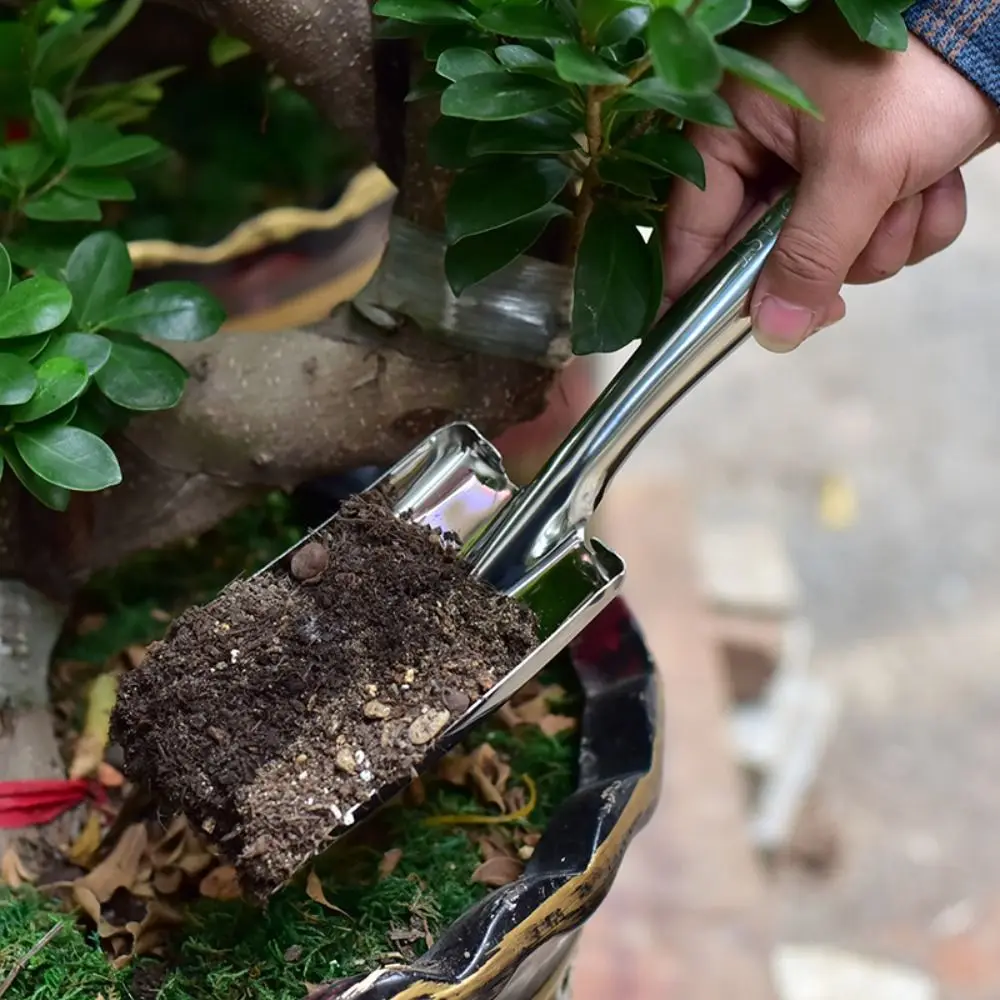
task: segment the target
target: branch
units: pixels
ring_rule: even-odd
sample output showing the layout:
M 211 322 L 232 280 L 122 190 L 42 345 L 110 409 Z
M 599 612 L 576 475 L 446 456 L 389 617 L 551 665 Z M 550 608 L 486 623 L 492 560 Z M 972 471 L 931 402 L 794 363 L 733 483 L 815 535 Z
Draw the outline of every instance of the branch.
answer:
M 533 418 L 541 411 L 554 373 L 525 362 L 461 353 L 431 343 L 417 331 L 405 330 L 383 334 L 346 305 L 317 331 L 290 330 L 275 334 L 222 333 L 201 345 L 181 345 L 175 352 L 194 375 L 179 409 L 138 419 L 115 445 L 123 464 L 123 485 L 91 499 L 87 544 L 74 546 L 71 565 L 53 566 L 47 583 L 56 587 L 60 571 L 78 584 L 99 569 L 112 566 L 131 553 L 203 532 L 267 488 L 291 488 L 310 479 L 361 466 L 390 464 L 438 426 L 460 418 L 474 423 L 489 436 L 512 424 Z
M 167 0 L 247 43 L 274 66 L 277 72 L 310 100 L 331 123 L 357 136 L 371 159 L 375 156 L 375 97 L 370 0 Z

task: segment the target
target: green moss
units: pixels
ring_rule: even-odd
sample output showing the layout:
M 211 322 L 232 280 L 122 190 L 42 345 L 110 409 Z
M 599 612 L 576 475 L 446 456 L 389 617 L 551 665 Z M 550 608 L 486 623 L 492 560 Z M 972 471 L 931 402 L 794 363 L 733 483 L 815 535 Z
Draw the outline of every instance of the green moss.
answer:
M 339 914 L 309 899 L 302 884 L 291 885 L 275 896 L 263 911 L 244 904 L 201 900 L 188 907 L 186 924 L 177 934 L 169 972 L 158 995 L 163 1000 L 301 1000 L 307 984 L 350 975 L 421 953 L 446 927 L 489 891 L 470 880 L 481 859 L 474 840 L 492 827 L 430 825 L 423 821 L 434 815 L 483 813 L 483 806 L 465 790 L 434 783 L 420 808 L 391 804 L 341 842 L 317 867 L 328 901 L 344 912 Z M 87 608 L 107 613 L 106 624 L 96 632 L 64 641 L 61 654 L 99 664 L 128 644 L 153 640 L 165 627 L 149 614 L 156 607 L 171 612 L 206 599 L 237 574 L 257 568 L 292 544 L 301 533 L 286 499 L 278 494 L 239 514 L 194 544 L 144 555 L 93 583 L 86 596 Z M 3 1000 L 91 1000 L 131 995 L 132 970 L 112 971 L 95 942 L 69 918 L 56 913 L 53 903 L 32 892 L 14 895 L 0 891 L 0 979 L 56 920 L 66 927 L 20 975 Z M 520 824 L 524 830 L 543 830 L 554 810 L 574 788 L 576 741 L 572 734 L 549 738 L 535 728 L 512 733 L 486 724 L 468 741 L 471 746 L 486 740 L 510 758 L 515 782 L 528 774 L 537 788 L 537 804 L 531 816 Z M 561 661 L 547 671 L 547 679 L 573 691 L 562 710 L 571 712 L 580 705 L 569 663 Z M 403 857 L 390 876 L 379 879 L 379 863 L 388 848 L 401 848 Z

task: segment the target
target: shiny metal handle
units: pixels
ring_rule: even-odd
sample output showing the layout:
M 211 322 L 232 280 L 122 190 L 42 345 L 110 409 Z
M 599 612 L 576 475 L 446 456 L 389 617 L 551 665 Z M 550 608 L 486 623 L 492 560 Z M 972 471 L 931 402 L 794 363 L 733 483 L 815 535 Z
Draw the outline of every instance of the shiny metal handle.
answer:
M 793 195 L 788 194 L 772 207 L 705 277 L 698 282 L 667 311 L 529 486 L 522 490 L 466 553 L 475 574 L 505 589 L 590 518 L 619 466 L 663 414 L 750 333 L 748 303 L 753 286 L 790 210 Z

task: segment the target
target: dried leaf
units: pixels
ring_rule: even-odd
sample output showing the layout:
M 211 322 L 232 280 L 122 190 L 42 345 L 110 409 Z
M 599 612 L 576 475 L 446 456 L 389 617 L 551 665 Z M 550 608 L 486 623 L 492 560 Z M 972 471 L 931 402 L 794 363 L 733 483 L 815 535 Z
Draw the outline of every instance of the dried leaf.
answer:
M 27 884 L 32 884 L 38 877 L 26 867 L 13 846 L 9 846 L 4 852 L 0 862 L 0 881 L 12 889 L 17 889 Z
M 490 860 L 495 857 L 515 857 L 513 846 L 503 835 L 499 830 L 494 830 L 488 835 L 476 839 L 476 844 L 484 861 Z
M 159 608 L 155 608 L 150 611 L 150 617 L 154 620 L 160 623 L 167 624 L 172 621 L 172 616 L 165 610 Z
M 144 858 L 148 845 L 148 836 L 144 824 L 136 823 L 127 828 L 109 855 L 83 878 L 74 883 L 74 890 L 85 889 L 92 893 L 101 904 L 107 902 L 118 889 L 137 890 L 139 881 L 148 881 L 152 874 L 147 861 L 144 865 Z
M 414 779 L 404 792 L 404 801 L 407 806 L 417 808 L 423 805 L 426 800 L 426 790 L 422 779 L 418 777 Z
M 471 755 L 457 751 L 453 751 L 442 758 L 438 765 L 437 774 L 440 779 L 449 783 L 459 786 L 464 786 L 473 763 Z
M 116 701 L 118 678 L 113 674 L 105 673 L 95 679 L 90 687 L 87 709 L 83 731 L 77 743 L 68 776 L 74 780 L 94 774 L 103 757 L 104 751 L 107 745 L 111 712 Z
M 111 789 L 116 789 L 124 786 L 125 779 L 122 773 L 110 764 L 104 761 L 97 765 L 96 776 L 98 781 L 104 788 Z
M 493 887 L 500 887 L 516 880 L 523 872 L 523 863 L 517 859 L 505 856 L 498 856 L 485 861 L 478 866 L 471 877 L 471 881 Z
M 504 704 L 497 712 L 496 717 L 506 728 L 513 729 L 520 725 L 520 719 L 515 708 L 509 704 Z
M 186 841 L 190 826 L 184 815 L 178 815 L 173 819 L 160 839 L 150 846 L 150 858 L 155 868 L 160 869 L 174 865 L 184 853 Z
M 498 755 L 490 743 L 482 743 L 471 755 L 472 762 L 469 773 L 475 788 L 484 801 L 505 811 L 505 806 L 503 794 L 511 775 L 511 766 Z
M 163 871 L 156 872 L 153 877 L 153 884 L 154 888 L 158 894 L 166 896 L 171 895 L 179 891 L 183 883 L 184 875 L 179 869 L 175 868 Z
M 348 917 L 348 915 L 341 909 L 328 901 L 326 897 L 320 880 L 313 869 L 307 875 L 306 892 L 309 898 L 326 908 L 343 916 Z
M 214 869 L 202 879 L 199 885 L 199 892 L 203 897 L 218 900 L 232 900 L 239 899 L 242 894 L 236 870 L 233 866 L 221 866 Z
M 388 878 L 395 870 L 404 855 L 402 849 L 395 848 L 385 852 L 379 866 L 378 870 L 380 879 Z
M 86 869 L 89 868 L 101 844 L 102 827 L 100 815 L 96 812 L 91 812 L 81 832 L 66 854 L 67 859 L 72 863 Z
M 539 723 L 539 728 L 546 736 L 553 737 L 560 733 L 574 729 L 577 725 L 577 720 L 573 717 L 552 714 L 544 717 Z
M 138 668 L 146 657 L 147 651 L 147 647 L 143 645 L 135 644 L 128 646 L 123 653 L 125 659 L 128 665 L 133 669 Z

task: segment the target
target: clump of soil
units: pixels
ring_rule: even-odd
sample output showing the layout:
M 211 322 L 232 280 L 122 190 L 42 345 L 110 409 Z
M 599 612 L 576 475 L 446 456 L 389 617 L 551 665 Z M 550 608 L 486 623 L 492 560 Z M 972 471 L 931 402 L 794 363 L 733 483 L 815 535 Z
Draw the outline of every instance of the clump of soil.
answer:
M 269 895 L 354 821 L 356 811 L 380 786 L 397 783 L 416 771 L 446 728 L 536 645 L 537 622 L 530 610 L 471 577 L 451 541 L 428 528 L 394 517 L 382 498 L 356 497 L 344 505 L 338 518 L 294 554 L 289 562 L 255 578 L 233 582 L 210 604 L 186 611 L 174 621 L 162 642 L 151 645 L 143 665 L 123 678 L 112 722 L 112 738 L 124 748 L 126 775 L 152 788 L 168 806 L 183 811 L 237 867 L 244 890 L 259 898 Z

